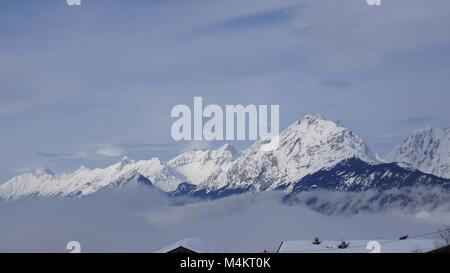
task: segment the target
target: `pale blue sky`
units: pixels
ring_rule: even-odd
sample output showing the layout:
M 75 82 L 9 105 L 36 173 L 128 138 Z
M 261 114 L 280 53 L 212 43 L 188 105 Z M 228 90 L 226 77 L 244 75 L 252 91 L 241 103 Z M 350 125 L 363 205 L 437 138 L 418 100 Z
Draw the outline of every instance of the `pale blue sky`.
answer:
M 450 31 L 450 1 L 384 0 L 382 7 L 369 7 L 364 0 L 300 0 L 284 1 L 250 0 L 204 1 L 82 0 L 82 7 L 68 7 L 64 0 L 40 1 L 0 0 L 0 181 L 27 170 L 39 167 L 57 171 L 76 168 L 82 164 L 92 167 L 106 165 L 125 155 L 137 159 L 159 156 L 165 159 L 186 148 L 186 143 L 173 144 L 170 135 L 170 109 L 177 104 L 193 104 L 193 96 L 203 96 L 205 103 L 224 104 L 280 104 L 281 129 L 308 113 L 321 113 L 328 118 L 341 121 L 365 139 L 374 152 L 385 154 L 401 141 L 412 129 L 429 125 L 439 127 L 450 127 Z M 243 149 L 249 143 L 232 143 Z

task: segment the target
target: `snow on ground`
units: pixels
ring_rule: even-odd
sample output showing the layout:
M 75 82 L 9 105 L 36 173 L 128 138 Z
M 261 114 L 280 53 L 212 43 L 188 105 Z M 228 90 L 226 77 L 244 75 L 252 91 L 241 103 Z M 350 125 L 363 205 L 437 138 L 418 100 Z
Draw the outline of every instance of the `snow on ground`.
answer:
M 157 253 L 167 253 L 171 251 L 180 247 L 183 247 L 198 253 L 226 253 L 229 251 L 228 250 L 219 246 L 213 244 L 204 240 L 197 238 L 185 238 L 171 245 L 156 251 L 154 252 Z
M 342 249 L 338 246 L 342 244 L 342 241 L 321 241 L 320 244 L 313 244 L 312 241 L 289 241 L 283 242 L 280 246 L 278 253 L 373 253 L 371 252 L 380 253 L 415 253 L 420 252 L 424 253 L 435 249 L 435 241 L 431 239 L 421 240 L 411 239 L 400 240 L 396 239 L 390 240 L 346 240 L 345 242 L 349 246 Z

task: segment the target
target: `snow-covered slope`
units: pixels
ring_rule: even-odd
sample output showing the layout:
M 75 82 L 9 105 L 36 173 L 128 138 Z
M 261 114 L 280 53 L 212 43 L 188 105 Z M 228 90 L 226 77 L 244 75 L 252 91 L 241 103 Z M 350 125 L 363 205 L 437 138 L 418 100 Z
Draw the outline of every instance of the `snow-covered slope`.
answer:
M 387 161 L 404 163 L 423 172 L 446 178 L 450 178 L 450 128 L 444 129 L 426 128 L 422 129 L 416 130 L 405 140 L 403 144 L 398 147 L 387 157 Z
M 308 184 L 315 185 L 317 178 L 312 174 L 328 175 L 326 179 L 321 176 L 324 188 L 333 187 L 337 190 L 343 187 L 350 190 L 362 188 L 383 188 L 400 183 L 407 184 L 416 179 L 415 172 L 404 173 L 411 167 L 441 177 L 450 178 L 450 129 L 440 130 L 430 128 L 416 131 L 390 157 L 390 161 L 401 162 L 390 166 L 387 170 L 382 168 L 381 163 L 372 153 L 362 139 L 340 124 L 317 116 L 308 115 L 290 126 L 279 135 L 279 147 L 272 151 L 266 151 L 261 147 L 267 143 L 259 140 L 242 153 L 227 144 L 216 150 L 186 152 L 165 163 L 156 157 L 149 160 L 133 161 L 125 158 L 118 163 L 105 168 L 90 169 L 82 167 L 76 172 L 56 174 L 46 171 L 32 172 L 17 176 L 0 186 L 0 200 L 16 199 L 33 196 L 45 197 L 56 196 L 86 196 L 107 188 L 112 188 L 130 183 L 148 184 L 174 195 L 190 194 L 200 196 L 217 197 L 245 191 L 264 191 L 280 189 L 291 192 L 302 188 L 303 178 L 310 177 Z M 434 176 L 424 178 L 422 184 L 433 185 L 439 182 Z M 350 159 L 358 163 L 339 165 L 339 163 Z M 340 170 L 333 173 L 329 170 Z
M 172 167 L 185 176 L 187 180 L 193 184 L 197 185 L 201 182 L 209 177 L 212 173 L 219 172 L 221 173 L 226 171 L 232 162 L 238 158 L 240 154 L 234 147 L 226 143 L 225 145 L 216 150 L 198 151 L 191 151 L 181 154 L 168 162 L 168 166 Z
M 211 243 L 201 239 L 197 238 L 185 238 L 171 245 L 159 250 L 155 251 L 155 253 L 168 253 L 181 247 L 189 250 L 194 251 L 197 253 L 224 253 L 228 252 L 227 250 Z
M 45 171 L 32 172 L 17 176 L 13 178 L 5 183 L 0 185 L 0 200 L 5 200 L 16 199 L 34 196 L 44 197 L 65 196 L 84 196 L 89 195 L 109 186 L 114 185 L 136 182 L 140 180 L 142 175 L 137 172 L 133 167 L 134 162 L 125 158 L 118 163 L 103 169 L 98 168 L 93 170 L 83 167 L 72 173 L 53 174 Z
M 58 174 L 54 174 L 48 171 L 36 171 L 23 174 L 15 177 L 0 185 L 0 200 L 5 200 L 16 199 L 34 196 L 42 197 L 63 196 L 87 196 L 103 189 L 125 184 L 148 180 L 148 184 L 153 186 L 166 192 L 171 192 L 176 190 L 180 183 L 188 182 L 191 183 L 198 183 L 212 172 L 227 168 L 228 165 L 238 157 L 239 152 L 229 145 L 225 145 L 216 150 L 200 151 L 196 151 L 184 153 L 171 160 L 168 164 L 156 158 L 148 160 L 134 161 L 124 157 L 120 162 L 105 168 L 90 169 L 83 167 L 74 172 Z
M 355 157 L 370 163 L 378 162 L 374 156 L 361 138 L 355 135 L 348 129 L 334 122 L 317 116 L 308 115 L 293 124 L 280 134 L 280 145 L 275 151 L 269 152 L 261 150 L 261 146 L 266 144 L 262 141 L 258 141 L 245 151 L 225 172 L 221 171 L 215 172 L 198 185 L 197 191 L 212 191 L 224 188 L 230 189 L 249 188 L 258 191 L 275 189 L 281 185 L 297 181 L 306 175 L 317 171 L 325 167 L 332 166 L 345 159 Z
M 418 170 L 404 167 L 395 163 L 384 163 L 373 165 L 367 163 L 359 159 L 351 158 L 342 161 L 336 165 L 330 168 L 326 168 L 304 177 L 293 186 L 292 192 L 300 192 L 321 189 L 332 191 L 347 192 L 362 192 L 370 190 L 380 192 L 407 187 L 432 186 L 439 186 L 446 189 L 450 189 L 450 179 L 441 178 L 433 175 L 424 173 Z
M 141 174 L 145 177 L 152 181 L 153 185 L 162 190 L 168 192 L 175 190 L 179 184 L 187 179 L 176 170 L 172 168 L 162 161 L 157 158 L 153 158 L 149 160 L 144 160 L 138 161 L 133 163 L 131 167 Z

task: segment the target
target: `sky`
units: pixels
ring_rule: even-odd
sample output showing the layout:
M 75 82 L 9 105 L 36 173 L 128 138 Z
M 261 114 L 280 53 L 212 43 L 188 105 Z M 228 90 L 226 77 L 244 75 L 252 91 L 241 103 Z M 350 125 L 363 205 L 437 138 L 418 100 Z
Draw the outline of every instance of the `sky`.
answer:
M 368 6 L 365 0 L 295 0 L 287 1 L 249 0 L 205 1 L 83 0 L 80 7 L 69 7 L 64 0 L 40 1 L 0 1 L 0 182 L 34 168 L 47 168 L 55 171 L 70 170 L 83 165 L 90 167 L 106 166 L 126 155 L 134 159 L 146 159 L 156 156 L 166 160 L 183 150 L 213 147 L 215 143 L 174 142 L 170 135 L 172 106 L 179 104 L 192 105 L 194 96 L 202 96 L 205 104 L 280 104 L 280 129 L 284 128 L 307 114 L 320 113 L 327 118 L 340 121 L 364 139 L 374 152 L 384 156 L 414 129 L 426 126 L 450 127 L 450 31 L 450 2 L 446 0 L 384 0 L 382 6 Z M 232 143 L 242 150 L 250 143 Z

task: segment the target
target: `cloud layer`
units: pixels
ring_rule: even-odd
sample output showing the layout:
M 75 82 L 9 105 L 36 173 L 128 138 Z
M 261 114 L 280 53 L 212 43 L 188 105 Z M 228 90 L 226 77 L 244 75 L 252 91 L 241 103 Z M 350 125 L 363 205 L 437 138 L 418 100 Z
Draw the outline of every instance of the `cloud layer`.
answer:
M 280 193 L 248 194 L 230 197 L 214 201 L 192 202 L 194 200 L 170 199 L 151 188 L 123 188 L 119 191 L 108 191 L 94 197 L 83 199 L 29 200 L 0 204 L 0 251 L 66 252 L 65 247 L 68 241 L 79 241 L 84 252 L 106 251 L 149 252 L 155 251 L 186 237 L 197 237 L 217 245 L 230 251 L 250 251 L 275 250 L 282 240 L 310 240 L 317 236 L 326 239 L 391 239 L 406 234 L 418 234 L 434 231 L 449 223 L 448 210 L 440 208 L 407 212 L 393 208 L 385 211 L 371 212 L 361 212 L 355 215 L 340 214 L 336 215 L 326 215 L 310 209 L 302 202 L 292 205 L 282 204 Z M 352 196 L 341 194 L 324 193 L 318 197 L 321 201 L 336 204 L 348 199 Z M 369 198 L 360 195 L 359 200 Z

